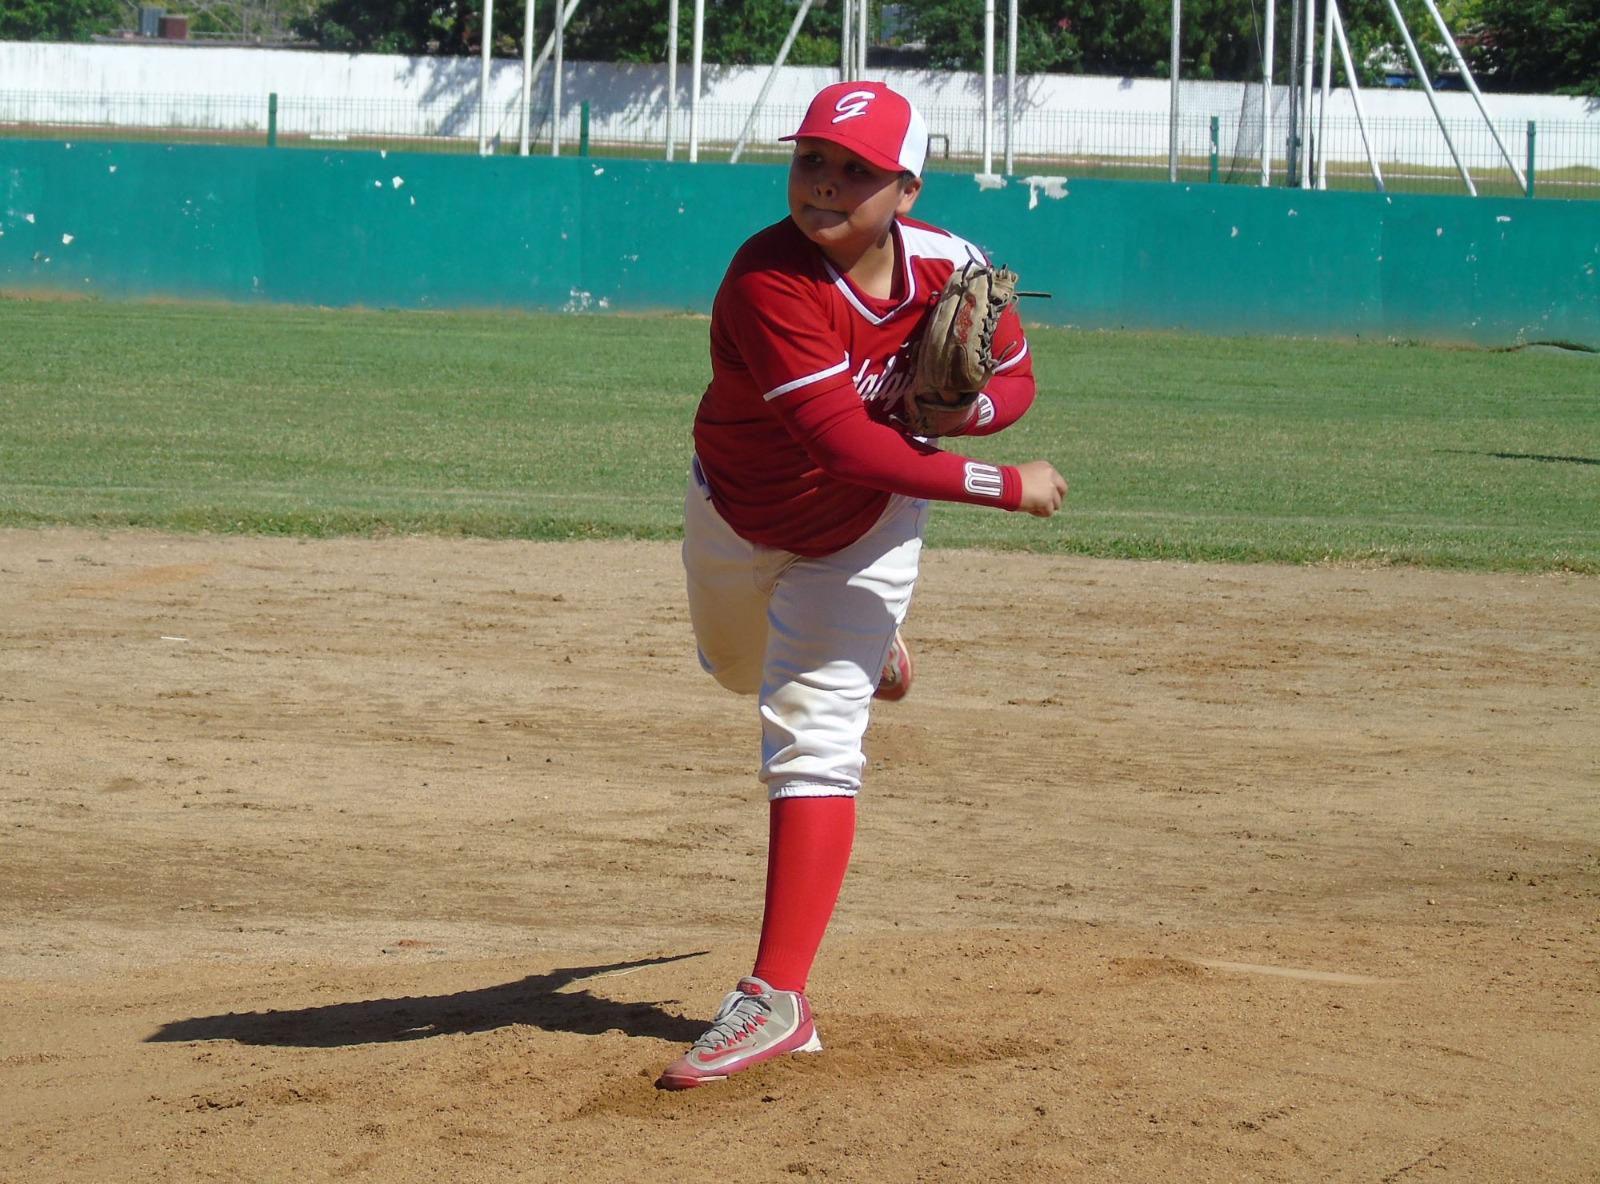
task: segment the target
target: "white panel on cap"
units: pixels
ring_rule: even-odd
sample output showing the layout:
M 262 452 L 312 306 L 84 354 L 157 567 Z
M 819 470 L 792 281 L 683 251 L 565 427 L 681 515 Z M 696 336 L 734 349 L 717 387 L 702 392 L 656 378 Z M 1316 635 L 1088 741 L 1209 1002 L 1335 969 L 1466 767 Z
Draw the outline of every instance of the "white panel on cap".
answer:
M 926 124 L 917 108 L 908 103 L 910 117 L 898 157 L 901 166 L 920 177 L 925 163 L 928 145 L 928 133 Z

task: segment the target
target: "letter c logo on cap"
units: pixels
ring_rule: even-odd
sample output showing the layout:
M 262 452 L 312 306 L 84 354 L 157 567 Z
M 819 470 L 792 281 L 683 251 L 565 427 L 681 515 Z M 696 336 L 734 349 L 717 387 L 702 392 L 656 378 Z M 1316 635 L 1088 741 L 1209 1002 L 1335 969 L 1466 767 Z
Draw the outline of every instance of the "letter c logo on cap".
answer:
M 840 113 L 831 122 L 837 124 L 852 118 L 863 116 L 867 113 L 868 104 L 877 97 L 876 92 L 861 90 L 849 92 L 840 97 L 834 108 Z

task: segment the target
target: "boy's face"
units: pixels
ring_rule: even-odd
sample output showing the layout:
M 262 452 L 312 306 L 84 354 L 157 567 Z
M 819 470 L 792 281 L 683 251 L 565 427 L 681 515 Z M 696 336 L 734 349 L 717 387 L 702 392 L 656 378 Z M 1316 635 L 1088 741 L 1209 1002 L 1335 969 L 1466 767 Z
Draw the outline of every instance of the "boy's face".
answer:
M 920 177 L 902 183 L 901 175 L 879 168 L 848 149 L 828 141 L 806 137 L 796 141 L 789 177 L 788 194 L 790 216 L 803 233 L 835 261 L 849 267 L 865 251 L 883 242 L 895 218 L 909 213 L 921 188 Z

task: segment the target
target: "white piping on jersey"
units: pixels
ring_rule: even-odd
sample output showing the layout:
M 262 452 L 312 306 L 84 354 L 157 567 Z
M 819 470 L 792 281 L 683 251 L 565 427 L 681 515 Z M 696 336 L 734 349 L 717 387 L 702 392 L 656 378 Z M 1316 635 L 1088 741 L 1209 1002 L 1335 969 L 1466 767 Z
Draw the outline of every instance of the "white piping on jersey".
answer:
M 902 311 L 915 300 L 917 294 L 915 281 L 911 271 L 909 256 L 906 257 L 906 298 L 887 313 L 880 315 L 873 312 L 859 299 L 852 285 L 835 267 L 832 262 L 824 258 L 824 264 L 835 286 L 845 298 L 864 319 L 874 326 L 881 325 Z
M 1028 354 L 1028 346 L 1025 338 L 1021 344 L 1021 348 L 995 368 L 997 373 L 1001 373 L 1019 364 Z
M 966 240 L 946 232 L 927 230 L 896 221 L 894 229 L 901 239 L 906 296 L 897 306 L 882 315 L 873 312 L 860 300 L 851 284 L 826 256 L 822 260 L 835 286 L 862 317 L 874 326 L 885 323 L 917 300 L 917 291 L 913 261 L 913 257 L 945 259 L 959 265 L 969 261 L 984 262 L 984 256 L 975 246 Z
M 768 401 L 813 382 L 828 378 L 848 370 L 850 362 L 848 354 L 844 360 L 832 367 L 792 380 L 773 389 L 762 396 L 764 401 Z
M 969 241 L 947 232 L 931 230 L 896 222 L 896 226 L 899 231 L 908 256 L 915 255 L 920 257 L 944 259 L 960 265 L 970 261 L 982 263 L 986 261 L 981 251 Z

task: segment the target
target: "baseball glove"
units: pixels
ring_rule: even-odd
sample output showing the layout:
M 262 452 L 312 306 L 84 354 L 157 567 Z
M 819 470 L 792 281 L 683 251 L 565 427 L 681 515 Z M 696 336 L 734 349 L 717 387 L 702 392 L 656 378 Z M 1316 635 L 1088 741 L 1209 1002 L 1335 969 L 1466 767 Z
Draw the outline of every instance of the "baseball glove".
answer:
M 994 337 L 1002 314 L 1018 300 L 1017 273 L 1005 268 L 993 268 L 975 259 L 954 271 L 927 317 L 915 355 L 915 380 L 903 403 L 907 424 L 916 435 L 930 436 L 952 434 L 968 426 L 976 408 L 977 397 L 1006 359 L 993 354 Z

